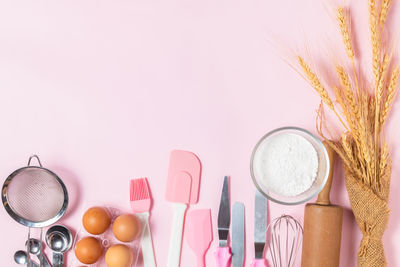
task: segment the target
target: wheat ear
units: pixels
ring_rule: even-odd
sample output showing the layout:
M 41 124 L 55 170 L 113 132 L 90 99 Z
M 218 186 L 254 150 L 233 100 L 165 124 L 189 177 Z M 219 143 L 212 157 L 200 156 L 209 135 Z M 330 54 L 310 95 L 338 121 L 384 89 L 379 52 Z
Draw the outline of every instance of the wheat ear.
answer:
M 384 86 L 385 80 L 390 60 L 389 56 L 387 55 L 385 55 L 383 59 L 382 68 L 381 72 L 380 73 L 380 77 L 378 87 L 377 86 L 375 95 L 377 100 L 376 101 L 376 105 L 379 106 L 382 99 Z
M 376 13 L 375 0 L 369 0 L 369 16 L 370 32 L 371 36 L 372 54 L 372 66 L 375 82 L 375 88 L 378 88 L 380 69 L 380 47 L 378 35 L 377 20 Z
M 397 86 L 399 74 L 399 67 L 396 67 L 392 72 L 389 84 L 387 91 L 387 95 L 385 100 L 384 101 L 381 117 L 381 121 L 380 123 L 382 127 L 385 123 L 389 112 L 395 97 L 397 90 Z
M 351 161 L 348 159 L 344 153 L 343 149 L 340 148 L 338 144 L 332 141 L 326 139 L 327 144 L 337 153 L 342 160 L 343 164 L 347 166 L 349 170 L 355 174 L 357 178 L 362 179 L 362 178 L 364 175 L 358 168 L 354 168 Z
M 389 8 L 391 4 L 391 0 L 383 0 L 382 3 L 381 10 L 379 18 L 380 26 L 381 24 L 382 28 L 386 20 L 388 14 Z
M 384 89 L 385 79 L 387 72 L 390 60 L 388 55 L 385 55 L 383 61 L 382 65 L 382 69 L 380 73 L 380 79 L 377 87 L 375 93 L 375 114 L 374 123 L 375 145 L 375 153 L 377 153 L 379 148 L 379 134 L 380 132 L 382 127 L 380 117 L 381 109 L 382 105 L 382 101 Z
M 381 153 L 379 161 L 379 176 L 380 178 L 383 177 L 388 160 L 388 147 L 386 143 L 384 143 Z
M 352 43 L 352 39 L 351 37 L 349 24 L 349 20 L 346 19 L 346 16 L 345 11 L 343 7 L 339 6 L 337 9 L 337 18 L 343 41 L 344 45 L 345 46 L 347 55 L 351 61 L 357 91 L 356 91 L 358 96 L 360 94 L 360 90 L 358 82 L 358 79 L 355 66 L 355 55 Z
M 351 40 L 348 24 L 346 20 L 345 12 L 343 8 L 339 6 L 337 9 L 337 17 L 339 24 L 340 29 L 343 40 L 346 50 L 348 56 L 352 61 L 354 58 L 354 52 Z
M 321 83 L 317 76 L 311 69 L 302 57 L 298 56 L 298 61 L 309 81 L 313 87 L 318 93 L 323 101 L 330 109 L 334 110 L 333 102 L 330 98 L 328 93 Z
M 336 68 L 337 73 L 344 92 L 345 102 L 348 106 L 343 110 L 343 114 L 344 114 L 349 125 L 354 139 L 358 146 L 360 143 L 360 135 L 359 128 L 358 124 L 360 123 L 360 113 L 359 108 L 356 102 L 356 99 L 352 90 L 350 82 L 349 77 L 342 66 L 338 65 Z
M 321 83 L 317 76 L 308 65 L 302 57 L 298 56 L 298 61 L 309 81 L 313 87 L 318 93 L 323 101 L 335 114 L 345 129 L 349 131 L 348 127 L 347 126 L 344 122 L 339 114 L 338 114 L 328 93 Z
M 345 132 L 342 136 L 341 140 L 343 149 L 348 158 L 351 162 L 354 162 L 354 158 L 352 148 L 350 143 L 348 139 L 348 134 L 346 133 Z

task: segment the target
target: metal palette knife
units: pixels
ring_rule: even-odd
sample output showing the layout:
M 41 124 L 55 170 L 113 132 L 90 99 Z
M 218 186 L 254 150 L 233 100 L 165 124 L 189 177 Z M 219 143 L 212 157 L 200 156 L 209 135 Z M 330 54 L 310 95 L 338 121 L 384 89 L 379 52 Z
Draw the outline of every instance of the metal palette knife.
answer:
M 255 196 L 255 203 L 254 226 L 254 238 L 255 258 L 252 263 L 250 267 L 267 267 L 266 262 L 264 256 L 264 251 L 267 235 L 267 199 L 256 189 Z
M 219 246 L 215 252 L 215 256 L 217 261 L 217 265 L 220 267 L 228 267 L 230 263 L 231 259 L 231 254 L 230 249 L 228 245 L 228 240 L 230 224 L 230 210 L 229 187 L 229 180 L 228 176 L 225 176 L 223 186 L 220 203 L 218 217 L 218 226 Z
M 232 209 L 232 263 L 233 267 L 243 267 L 244 262 L 245 250 L 245 208 L 243 203 L 239 202 L 235 202 Z

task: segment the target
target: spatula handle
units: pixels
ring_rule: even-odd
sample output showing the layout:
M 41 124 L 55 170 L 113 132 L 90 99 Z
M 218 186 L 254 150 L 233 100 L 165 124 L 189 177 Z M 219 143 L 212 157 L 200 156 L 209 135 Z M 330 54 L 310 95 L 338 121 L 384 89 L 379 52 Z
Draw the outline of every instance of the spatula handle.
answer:
M 168 258 L 167 267 L 179 267 L 180 263 L 181 244 L 185 213 L 186 211 L 187 205 L 183 203 L 173 203 L 173 218 L 170 243 Z
M 203 267 L 207 266 L 205 264 L 205 260 L 204 255 L 198 255 L 197 258 L 197 267 Z

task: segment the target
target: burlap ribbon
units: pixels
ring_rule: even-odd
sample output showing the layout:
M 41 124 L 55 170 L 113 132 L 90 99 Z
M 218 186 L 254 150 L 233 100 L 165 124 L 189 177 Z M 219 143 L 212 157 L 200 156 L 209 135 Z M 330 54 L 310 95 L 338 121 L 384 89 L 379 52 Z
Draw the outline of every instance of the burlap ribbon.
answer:
M 390 211 L 388 206 L 387 199 L 384 199 L 368 187 L 363 184 L 351 174 L 353 173 L 345 168 L 345 177 L 346 185 L 352 209 L 357 223 L 363 235 L 358 253 L 358 267 L 376 267 L 387 266 L 382 239 L 384 232 L 387 227 Z M 384 190 L 389 190 L 389 188 L 384 188 Z M 388 194 L 383 194 L 384 196 L 388 196 Z M 389 186 L 387 183 L 384 187 Z

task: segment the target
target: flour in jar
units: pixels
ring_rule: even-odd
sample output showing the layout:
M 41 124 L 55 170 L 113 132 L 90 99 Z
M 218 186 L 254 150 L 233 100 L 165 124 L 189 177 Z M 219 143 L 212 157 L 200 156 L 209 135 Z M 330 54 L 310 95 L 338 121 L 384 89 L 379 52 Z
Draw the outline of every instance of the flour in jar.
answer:
M 284 196 L 295 196 L 301 194 L 311 187 L 316 178 L 319 164 L 317 153 L 312 144 L 303 137 L 299 135 L 291 133 L 282 133 L 270 137 L 265 142 L 260 145 L 254 158 L 255 162 L 256 171 L 260 177 L 260 181 L 264 187 L 272 191 L 277 194 Z

